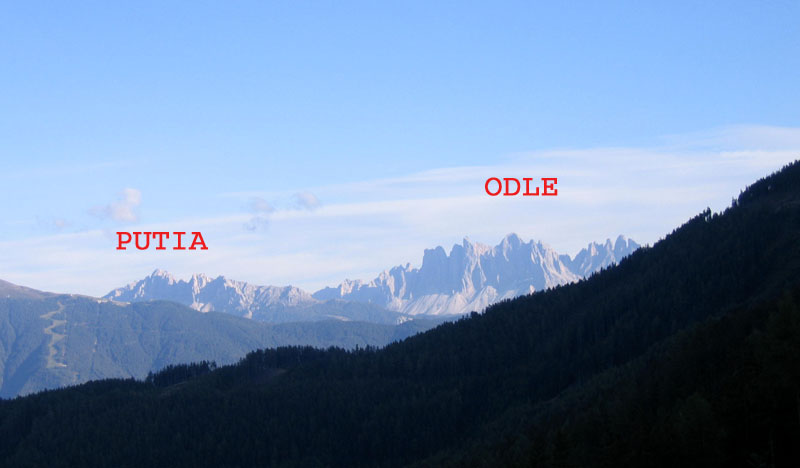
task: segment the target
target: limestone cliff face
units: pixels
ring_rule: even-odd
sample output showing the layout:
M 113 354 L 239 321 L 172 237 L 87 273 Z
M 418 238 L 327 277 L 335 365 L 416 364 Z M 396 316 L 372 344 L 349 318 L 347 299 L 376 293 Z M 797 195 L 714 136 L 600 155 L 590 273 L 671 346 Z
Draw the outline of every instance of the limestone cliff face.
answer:
M 201 312 L 218 311 L 253 319 L 259 312 L 278 307 L 282 308 L 314 305 L 320 302 L 304 291 L 296 287 L 259 286 L 240 281 L 231 280 L 221 276 L 212 279 L 202 274 L 195 274 L 188 281 L 176 279 L 163 270 L 156 270 L 150 276 L 121 288 L 116 289 L 107 294 L 104 298 L 122 302 L 139 302 L 149 300 L 168 300 L 187 305 Z
M 187 305 L 201 312 L 217 311 L 268 322 L 279 322 L 336 318 L 394 323 L 403 321 L 413 315 L 452 315 L 480 311 L 495 302 L 576 281 L 617 262 L 640 246 L 620 235 L 615 242 L 591 243 L 574 257 L 560 254 L 542 242 L 531 241 L 525 242 L 515 234 L 509 234 L 497 245 L 493 247 L 465 239 L 451 248 L 449 254 L 441 246 L 424 251 L 422 266 L 414 269 L 408 264 L 383 271 L 371 281 L 346 280 L 337 286 L 325 288 L 312 294 L 293 286 L 259 286 L 222 277 L 213 278 L 197 273 L 187 281 L 176 279 L 165 271 L 157 270 L 146 278 L 110 292 L 104 298 L 124 302 L 138 302 L 150 300 L 168 300 Z M 353 309 L 357 304 L 367 304 L 376 310 Z
M 449 254 L 441 247 L 425 250 L 421 267 L 399 266 L 384 271 L 371 281 L 347 280 L 336 287 L 325 288 L 313 294 L 313 298 L 324 300 L 335 298 L 352 301 L 373 303 L 408 315 L 427 314 L 436 315 L 465 313 L 480 310 L 497 301 L 576 281 L 618 261 L 640 246 L 620 235 L 613 245 L 609 239 L 603 244 L 591 243 L 573 258 L 558 253 L 544 243 L 531 241 L 526 243 L 515 234 L 510 234 L 494 247 L 472 242 L 465 238 L 461 244 L 454 245 Z

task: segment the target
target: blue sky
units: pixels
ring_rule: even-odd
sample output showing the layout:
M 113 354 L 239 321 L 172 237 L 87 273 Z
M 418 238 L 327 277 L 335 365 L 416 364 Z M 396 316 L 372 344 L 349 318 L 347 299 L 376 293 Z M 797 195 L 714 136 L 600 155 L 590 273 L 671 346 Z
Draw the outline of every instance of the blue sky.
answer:
M 0 205 L 0 278 L 39 288 L 97 294 L 163 267 L 184 275 L 197 270 L 260 283 L 297 284 L 311 289 L 349 277 L 368 277 L 393 264 L 420 261 L 423 248 L 460 241 L 463 236 L 494 244 L 509 231 L 542 240 L 572 255 L 585 242 L 624 233 L 642 242 L 653 242 L 705 205 L 720 208 L 745 184 L 800 156 L 800 27 L 800 2 L 777 1 L 715 2 L 574 2 L 287 2 L 11 2 L 0 5 Z M 158 230 L 209 230 L 209 253 L 192 256 L 119 255 L 108 248 L 108 232 L 145 226 Z M 563 197 L 547 201 L 482 199 L 482 181 L 502 170 L 517 176 L 559 176 Z

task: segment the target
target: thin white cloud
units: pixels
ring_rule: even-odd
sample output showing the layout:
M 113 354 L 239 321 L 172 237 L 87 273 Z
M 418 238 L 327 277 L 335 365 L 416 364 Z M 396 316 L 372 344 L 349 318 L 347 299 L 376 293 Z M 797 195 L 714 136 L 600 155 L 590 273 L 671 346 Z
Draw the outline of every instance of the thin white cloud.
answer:
M 800 145 L 800 127 L 787 127 L 756 125 L 734 125 L 706 131 L 664 136 L 663 140 L 667 149 L 674 150 L 697 149 L 714 151 L 775 150 L 797 149 Z
M 255 213 L 266 214 L 270 213 L 274 211 L 274 207 L 267 201 L 260 197 L 252 197 L 249 202 L 249 207 L 251 211 Z
M 679 143 L 650 148 L 606 148 L 564 149 L 516 154 L 483 166 L 465 166 L 423 171 L 399 177 L 307 188 L 305 192 L 245 192 L 225 195 L 239 201 L 231 212 L 211 218 L 179 219 L 168 224 L 202 230 L 209 251 L 115 251 L 115 238 L 99 231 L 70 235 L 62 234 L 0 242 L 0 267 L 5 279 L 38 288 L 101 295 L 161 267 L 184 276 L 198 271 L 261 284 L 293 284 L 311 290 L 337 283 L 346 277 L 369 279 L 385 268 L 408 262 L 418 266 L 424 249 L 443 244 L 447 249 L 465 236 L 482 243 L 495 244 L 509 231 L 547 243 L 563 253 L 574 254 L 589 242 L 624 234 L 643 244 L 652 243 L 706 207 L 720 211 L 747 185 L 800 156 L 800 129 L 776 129 L 746 127 L 683 138 Z M 487 177 L 558 177 L 558 197 L 490 197 L 483 192 Z M 129 220 L 142 197 L 125 195 L 117 203 L 128 207 L 131 213 L 116 213 Z M 294 194 L 313 193 L 315 209 L 300 209 Z M 136 225 L 137 230 L 162 230 L 165 226 Z M 769 140 L 772 133 L 780 143 L 758 143 L 758 139 Z M 111 204 L 103 208 L 109 218 L 114 210 Z M 240 227 L 255 222 L 253 232 Z M 257 229 L 269 225 L 268 231 Z
M 63 218 L 57 217 L 58 218 L 48 217 L 36 217 L 36 225 L 42 230 L 46 232 L 57 232 L 67 228 L 67 227 L 71 226 L 71 222 Z
M 135 222 L 139 219 L 136 210 L 141 203 L 142 198 L 140 190 L 132 188 L 125 188 L 119 196 L 117 201 L 104 205 L 92 207 L 88 212 L 92 215 L 102 219 L 110 219 L 119 222 Z
M 310 192 L 305 191 L 303 192 L 294 193 L 293 197 L 297 206 L 302 209 L 309 210 L 314 210 L 320 206 L 320 201 L 314 194 Z
M 254 231 L 261 228 L 266 228 L 269 223 L 269 216 L 274 211 L 274 207 L 264 199 L 260 197 L 251 197 L 248 204 L 249 205 L 249 209 L 254 215 L 244 224 L 244 228 L 249 231 Z

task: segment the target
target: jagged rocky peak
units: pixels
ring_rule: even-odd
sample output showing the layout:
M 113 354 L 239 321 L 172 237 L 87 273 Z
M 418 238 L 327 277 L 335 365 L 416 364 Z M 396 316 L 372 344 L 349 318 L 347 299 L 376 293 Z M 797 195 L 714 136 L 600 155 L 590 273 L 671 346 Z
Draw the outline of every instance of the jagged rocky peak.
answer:
M 211 281 L 211 278 L 203 273 L 196 273 L 194 274 L 193 274 L 190 281 L 193 282 L 201 284 L 206 284 Z M 220 275 L 215 279 L 220 279 L 224 280 L 224 277 Z
M 571 259 L 565 255 L 565 262 L 570 268 L 574 272 L 585 278 L 598 270 L 611 266 L 640 247 L 638 243 L 620 234 L 613 243 L 609 238 L 602 244 L 591 242 Z
M 439 246 L 433 249 L 425 249 L 423 255 L 422 268 L 434 268 L 443 265 L 447 260 L 448 256 L 443 247 Z
M 619 235 L 616 240 L 614 244 L 614 250 L 615 254 L 624 256 L 631 253 L 635 250 L 641 246 L 636 242 L 622 235 Z
M 471 241 L 470 237 L 464 237 L 462 242 L 462 246 L 467 253 L 478 256 L 490 251 L 492 247 L 488 245 L 476 242 Z
M 156 268 L 153 272 L 152 272 L 150 276 L 153 277 L 173 278 L 171 274 L 168 272 L 164 270 Z
M 512 248 L 520 246 L 523 242 L 519 236 L 515 233 L 511 233 L 506 235 L 500 244 L 504 247 L 508 247 Z
M 169 284 L 175 284 L 176 280 L 168 271 L 160 269 L 156 269 L 147 277 L 152 280 L 158 281 L 165 282 Z
M 573 259 L 568 255 L 560 255 L 553 249 L 540 241 L 531 240 L 526 243 L 517 233 L 509 233 L 494 247 L 474 242 L 465 237 L 460 245 L 454 244 L 448 255 L 442 246 L 424 250 L 422 265 L 416 269 L 407 264 L 386 270 L 369 282 L 348 280 L 335 287 L 328 287 L 314 293 L 314 298 L 322 300 L 337 298 L 353 301 L 374 303 L 406 314 L 458 314 L 481 309 L 498 300 L 517 296 L 575 281 L 603 267 L 618 261 L 639 246 L 621 235 L 613 245 L 609 238 L 604 244 L 591 243 Z
M 177 280 L 165 271 L 158 269 L 146 278 L 110 292 L 104 298 L 127 302 L 144 301 L 158 299 L 172 301 L 187 305 L 202 312 L 222 311 L 252 318 L 254 311 L 276 307 L 283 307 L 314 304 L 318 302 L 307 292 L 292 286 L 279 287 L 271 286 L 259 286 L 228 279 L 221 275 L 213 278 L 201 273 L 194 274 L 187 280 Z

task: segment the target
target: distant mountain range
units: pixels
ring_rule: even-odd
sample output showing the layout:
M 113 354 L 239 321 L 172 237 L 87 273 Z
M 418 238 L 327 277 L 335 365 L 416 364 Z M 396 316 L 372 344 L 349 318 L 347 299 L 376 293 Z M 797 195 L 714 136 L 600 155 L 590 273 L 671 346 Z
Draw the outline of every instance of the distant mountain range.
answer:
M 103 299 L 76 295 L 48 293 L 0 281 L 0 397 L 9 397 L 103 378 L 124 377 L 140 378 L 167 365 L 205 360 L 231 364 L 253 349 L 286 345 L 329 347 L 382 346 L 431 328 L 457 314 L 481 309 L 496 301 L 574 281 L 614 263 L 638 247 L 636 243 L 620 236 L 615 243 L 591 244 L 574 258 L 559 254 L 540 242 L 525 243 L 512 233 L 493 248 L 466 240 L 447 255 L 442 247 L 426 250 L 421 268 L 407 266 L 388 269 L 371 282 L 351 281 L 310 294 L 296 287 L 258 286 L 221 277 L 213 278 L 197 274 L 184 282 L 159 269 L 144 279 L 108 293 Z
M 573 273 L 583 278 L 589 277 L 593 273 L 617 263 L 623 258 L 629 255 L 641 246 L 637 242 L 620 235 L 613 244 L 609 238 L 603 244 L 593 243 L 588 244 L 586 248 L 582 249 L 573 259 L 566 255 L 562 255 L 558 257 Z
M 610 239 L 601 244 L 591 243 L 574 257 L 558 253 L 542 242 L 524 242 L 515 234 L 509 234 L 495 248 L 465 239 L 461 245 L 454 245 L 448 255 L 442 247 L 425 250 L 421 268 L 398 266 L 384 271 L 371 281 L 346 280 L 337 286 L 325 288 L 311 294 L 296 287 L 258 286 L 220 276 L 213 279 L 201 274 L 194 275 L 187 281 L 176 279 L 166 272 L 157 270 L 146 278 L 110 292 L 103 298 L 126 302 L 169 300 L 184 304 L 202 312 L 216 311 L 272 323 L 333 319 L 366 321 L 386 324 L 401 323 L 414 317 L 457 315 L 480 310 L 498 301 L 573 282 L 620 261 L 640 246 L 632 240 L 619 236 L 613 244 Z
M 408 317 L 373 304 L 366 304 L 336 300 L 323 301 L 296 287 L 259 286 L 228 279 L 222 276 L 213 279 L 203 274 L 195 274 L 188 281 L 177 279 L 165 271 L 157 270 L 143 279 L 107 293 L 103 298 L 120 302 L 140 302 L 154 300 L 167 300 L 183 304 L 201 312 L 215 311 L 269 323 L 278 323 L 327 320 L 358 321 L 386 324 L 397 324 L 406 321 Z
M 639 244 L 620 235 L 613 244 L 609 239 L 603 244 L 591 243 L 573 258 L 558 253 L 546 244 L 532 240 L 526 243 L 515 234 L 509 234 L 495 247 L 473 242 L 465 238 L 461 245 L 455 244 L 448 255 L 442 247 L 425 250 L 421 267 L 399 266 L 384 271 L 370 282 L 346 280 L 336 287 L 323 289 L 313 294 L 313 298 L 321 300 L 339 299 L 379 305 L 406 315 L 439 315 L 460 314 L 482 310 L 493 303 L 576 281 L 617 262 L 637 249 Z

